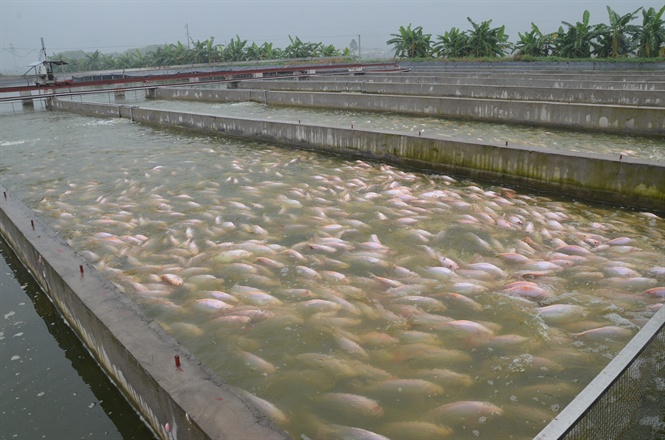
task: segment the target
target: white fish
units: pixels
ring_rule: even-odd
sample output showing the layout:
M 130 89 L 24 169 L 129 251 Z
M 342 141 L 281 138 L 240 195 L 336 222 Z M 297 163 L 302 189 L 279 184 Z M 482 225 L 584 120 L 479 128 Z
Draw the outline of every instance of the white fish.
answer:
M 238 355 L 245 365 L 252 371 L 256 371 L 267 374 L 272 374 L 277 372 L 277 368 L 273 364 L 258 356 L 252 353 L 244 351 L 240 351 Z
M 565 304 L 554 304 L 551 305 L 534 309 L 545 321 L 552 323 L 559 323 L 568 321 L 572 319 L 576 319 L 585 316 L 585 308 L 579 305 Z
M 392 440 L 384 436 L 361 428 L 341 425 L 333 424 L 328 426 L 319 428 L 317 431 L 317 438 L 324 440 Z
M 240 249 L 233 249 L 235 250 L 230 250 L 222 252 L 212 259 L 215 261 L 221 263 L 229 263 L 238 260 L 246 259 L 252 255 L 252 253 L 246 250 Z
M 427 274 L 432 276 L 438 279 L 448 279 L 456 275 L 456 274 L 453 270 L 443 266 L 428 266 L 423 268 L 423 271 Z
M 278 408 L 273 404 L 250 393 L 241 389 L 235 389 L 240 395 L 245 397 L 251 404 L 269 417 L 277 423 L 283 425 L 288 422 L 288 417 Z
M 489 417 L 501 416 L 503 413 L 503 409 L 489 402 L 481 401 L 461 401 L 442 405 L 432 410 L 425 414 L 426 418 L 433 420 L 444 420 L 451 423 L 470 423 L 478 424 L 483 423 Z
M 603 341 L 607 339 L 626 339 L 632 337 L 633 333 L 632 331 L 626 328 L 617 326 L 606 326 L 604 327 L 596 328 L 573 334 L 574 337 L 592 340 L 601 340 Z
M 384 425 L 383 428 L 390 438 L 395 440 L 400 439 L 437 440 L 450 437 L 454 434 L 453 429 L 442 425 L 421 421 L 404 421 L 402 422 L 394 422 Z
M 204 298 L 202 299 L 198 299 L 194 302 L 201 306 L 205 309 L 218 310 L 232 309 L 234 306 L 228 304 L 220 300 L 211 298 Z
M 382 417 L 384 413 L 383 409 L 377 401 L 361 395 L 346 393 L 325 393 L 318 399 L 320 404 L 326 407 L 327 409 L 348 417 L 358 418 L 359 417 L 366 417 L 375 418 Z

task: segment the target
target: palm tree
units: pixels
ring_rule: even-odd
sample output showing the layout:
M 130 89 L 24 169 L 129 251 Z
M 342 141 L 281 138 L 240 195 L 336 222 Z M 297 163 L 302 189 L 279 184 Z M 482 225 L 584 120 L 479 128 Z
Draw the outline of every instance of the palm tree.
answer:
M 599 25 L 598 29 L 597 44 L 594 45 L 594 53 L 600 57 L 609 57 L 616 58 L 620 55 L 627 55 L 633 50 L 633 41 L 640 32 L 640 26 L 632 25 L 630 23 L 641 9 L 641 7 L 631 13 L 620 16 L 608 6 L 607 7 L 609 18 L 609 25 Z
M 517 52 L 518 55 L 523 55 L 537 57 L 546 57 L 550 55 L 552 48 L 552 34 L 543 34 L 535 24 L 531 22 L 532 29 L 530 32 L 522 34 L 523 33 L 518 33 L 519 41 L 514 45 L 513 52 Z
M 476 23 L 467 16 L 467 20 L 472 24 L 473 29 L 468 31 L 468 36 L 467 43 L 470 56 L 479 58 L 484 57 L 488 57 L 503 56 L 505 50 L 509 48 L 508 37 L 505 33 L 505 25 L 498 28 L 490 28 L 491 20 L 482 22 L 480 25 Z
M 411 30 L 411 23 L 405 28 L 400 25 L 399 34 L 391 34 L 394 38 L 387 41 L 387 45 L 393 45 L 395 50 L 395 56 L 401 58 L 405 57 L 410 58 L 426 58 L 431 56 L 431 41 L 430 43 L 431 34 L 424 34 L 421 25 Z
M 638 39 L 639 41 L 638 56 L 643 57 L 658 57 L 665 42 L 665 21 L 661 18 L 665 12 L 665 5 L 657 13 L 653 7 L 642 11 L 643 17 L 643 21 L 641 33 Z
M 453 58 L 457 58 L 466 57 L 469 53 L 467 44 L 468 38 L 467 34 L 458 28 L 454 27 L 437 37 L 437 41 L 433 46 L 433 50 L 436 55 L 440 57 Z
M 554 41 L 555 51 L 554 55 L 569 58 L 589 58 L 591 55 L 591 42 L 599 34 L 598 26 L 593 26 L 589 25 L 590 14 L 588 10 L 584 10 L 582 22 L 578 22 L 574 25 L 561 21 L 568 27 L 568 31 L 564 31 L 563 27 L 559 27 L 558 32 L 554 34 Z

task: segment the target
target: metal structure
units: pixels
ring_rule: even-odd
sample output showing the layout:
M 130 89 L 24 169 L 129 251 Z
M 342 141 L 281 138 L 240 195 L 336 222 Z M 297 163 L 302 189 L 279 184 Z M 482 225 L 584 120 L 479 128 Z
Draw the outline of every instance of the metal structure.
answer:
M 640 414 L 643 407 L 643 401 L 656 376 L 665 366 L 665 306 L 661 308 L 626 346 L 572 402 L 536 436 L 535 440 L 603 440 L 620 438 Z
M 215 80 L 219 81 L 282 76 L 301 77 L 317 74 L 346 74 L 350 72 L 357 74 L 384 72 L 405 71 L 396 63 L 391 62 L 381 63 L 336 63 L 324 64 L 310 63 L 276 64 L 280 62 L 275 60 L 275 65 L 254 66 L 250 67 L 246 66 L 214 65 L 174 66 L 166 68 L 138 69 L 134 71 L 116 71 L 96 72 L 86 75 L 74 76 L 69 80 L 59 81 L 54 77 L 49 81 L 49 66 L 52 77 L 52 65 L 67 64 L 61 60 L 47 60 L 31 63 L 31 69 L 44 65 L 45 76 L 44 81 L 39 81 L 34 85 L 27 85 L 4 87 L 0 88 L 0 93 L 28 91 L 43 89 L 46 84 L 50 89 L 81 87 L 94 87 L 107 85 L 162 81 L 183 81 L 196 82 L 208 80 Z
M 25 76 L 34 69 L 37 80 L 35 80 L 35 86 L 39 87 L 50 86 L 64 86 L 71 85 L 72 80 L 67 80 L 59 81 L 55 76 L 53 70 L 53 65 L 64 65 L 69 63 L 62 60 L 49 60 L 48 57 L 45 46 L 44 39 L 41 37 L 42 48 L 40 54 L 40 60 L 32 63 L 27 66 L 31 68 L 23 75 Z

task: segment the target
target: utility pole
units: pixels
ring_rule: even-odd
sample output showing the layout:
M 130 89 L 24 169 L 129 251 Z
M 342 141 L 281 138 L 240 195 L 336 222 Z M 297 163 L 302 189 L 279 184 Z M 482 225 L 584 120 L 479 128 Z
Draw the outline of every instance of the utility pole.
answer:
M 41 59 L 42 57 L 44 61 L 48 60 L 47 53 L 43 37 L 41 37 L 42 48 L 41 51 Z
M 360 33 L 358 36 L 358 57 L 360 60 L 361 56 L 361 46 Z
M 13 59 L 15 68 L 15 72 L 18 73 L 19 71 L 16 62 L 16 51 L 14 46 L 11 42 L 10 44 L 10 52 L 13 56 Z
M 187 41 L 188 49 L 191 49 L 190 44 L 190 36 L 187 22 L 185 27 L 186 31 L 186 37 Z

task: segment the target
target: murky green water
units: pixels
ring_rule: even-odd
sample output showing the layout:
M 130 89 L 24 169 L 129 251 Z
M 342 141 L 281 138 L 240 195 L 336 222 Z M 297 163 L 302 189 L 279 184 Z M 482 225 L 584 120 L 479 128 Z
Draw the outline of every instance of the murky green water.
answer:
M 0 355 L 2 362 L 0 373 L 0 439 L 82 439 L 86 438 L 123 439 L 149 439 L 154 437 L 138 415 L 103 373 L 45 295 L 4 242 L 0 239 L 0 312 L 3 318 L 0 322 Z
M 34 209 L 78 250 L 220 376 L 268 402 L 271 415 L 295 437 L 330 438 L 371 436 L 367 431 L 393 438 L 501 438 L 531 438 L 583 388 L 662 304 L 665 281 L 665 230 L 663 219 L 651 214 L 598 206 L 443 176 L 406 172 L 390 167 L 253 143 L 150 128 L 122 120 L 95 119 L 68 114 L 37 112 L 2 118 L 2 183 Z

